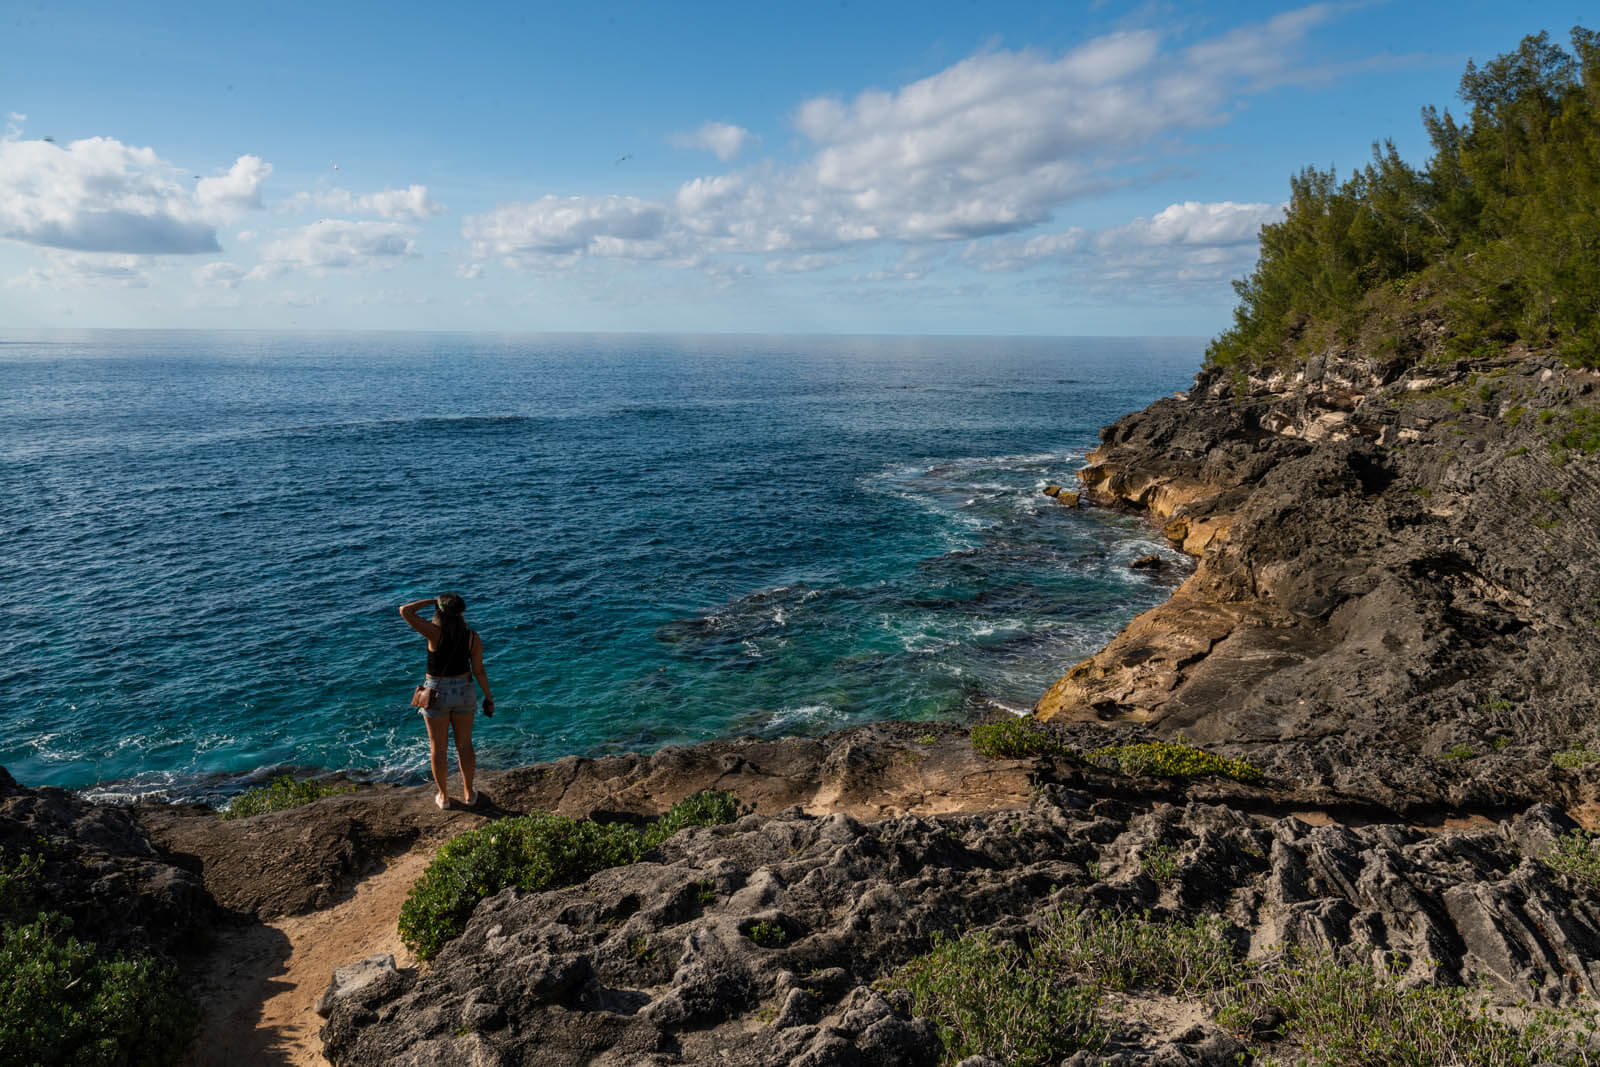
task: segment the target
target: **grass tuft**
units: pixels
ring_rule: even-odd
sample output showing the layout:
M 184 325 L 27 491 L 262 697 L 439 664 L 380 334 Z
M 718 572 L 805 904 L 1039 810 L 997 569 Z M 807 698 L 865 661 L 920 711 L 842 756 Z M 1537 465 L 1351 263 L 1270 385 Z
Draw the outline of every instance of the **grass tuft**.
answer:
M 908 993 L 913 1015 L 933 1019 L 944 1050 L 941 1065 L 953 1065 L 968 1057 L 981 1055 L 1021 1067 L 1057 1063 L 1081 1049 L 1097 1050 L 1109 1032 L 1098 1016 L 1099 992 L 1095 986 L 1059 983 L 1050 972 L 1035 965 L 1031 955 L 1009 941 L 997 940 L 984 930 L 951 939 L 935 934 L 931 951 L 908 962 L 882 982 L 883 987 Z
M 1070 756 L 1074 754 L 1071 748 L 1058 740 L 1036 720 L 1026 715 L 991 723 L 981 724 L 972 728 L 970 736 L 974 749 L 987 759 L 1020 759 L 1041 756 Z
M 1600 751 L 1593 750 L 1583 747 L 1577 747 L 1570 749 L 1552 753 L 1552 762 L 1558 767 L 1568 770 L 1575 770 L 1593 763 L 1600 761 Z
M 326 796 L 354 792 L 354 785 L 335 785 L 306 780 L 301 780 L 285 775 L 277 778 L 271 784 L 250 790 L 240 795 L 218 813 L 221 819 L 227 820 L 293 808 L 311 803 Z
M 1106 993 L 1158 992 L 1204 1003 L 1220 1026 L 1274 1047 L 1251 1049 L 1252 1062 L 1289 1062 L 1315 1067 L 1416 1067 L 1445 1064 L 1479 1067 L 1526 1067 L 1536 1063 L 1590 1064 L 1596 1013 L 1590 1008 L 1530 1011 L 1518 1027 L 1506 1022 L 1486 1001 L 1466 990 L 1407 986 L 1399 976 L 1325 954 L 1289 950 L 1261 962 L 1241 959 L 1224 918 L 1204 915 L 1188 922 L 1067 907 L 1047 911 L 1027 948 L 977 930 L 951 940 L 935 936 L 932 951 L 909 962 L 878 984 L 910 994 L 912 1014 L 932 1019 L 944 1044 L 944 1065 L 982 1054 L 1009 1064 L 1054 1064 L 1077 1050 L 1102 1048 L 1117 1026 Z M 1266 1052 L 1288 1054 L 1287 1060 L 1262 1056 Z
M 1216 995 L 1218 1021 L 1232 1029 L 1247 1032 L 1258 1019 L 1276 1018 L 1276 1031 L 1299 1047 L 1294 1062 L 1311 1067 L 1379 1067 L 1444 1064 L 1466 1067 L 1518 1067 L 1537 1063 L 1588 1062 L 1563 1058 L 1562 1051 L 1593 1016 L 1578 1010 L 1538 1012 L 1520 1029 L 1498 1018 L 1487 1004 L 1460 988 L 1402 986 L 1398 976 L 1325 955 L 1290 951 L 1254 969 L 1252 981 L 1231 984 Z
M 1259 769 L 1242 760 L 1226 758 L 1185 744 L 1174 742 L 1149 742 L 1131 745 L 1104 747 L 1088 753 L 1086 758 L 1089 762 L 1130 775 L 1179 779 L 1207 776 L 1223 777 L 1249 784 L 1261 783 L 1264 776 Z
M 1600 888 L 1600 856 L 1595 847 L 1595 836 L 1581 829 L 1572 831 L 1558 839 L 1540 859 L 1552 871 L 1591 888 Z
M 442 846 L 409 893 L 399 915 L 399 934 L 421 959 L 430 959 L 462 932 L 478 902 L 508 887 L 534 892 L 579 882 L 601 870 L 634 862 L 684 828 L 732 822 L 745 811 L 735 797 L 725 792 L 705 791 L 682 800 L 654 822 L 642 829 L 616 824 L 603 824 L 542 812 L 506 819 L 462 834 Z

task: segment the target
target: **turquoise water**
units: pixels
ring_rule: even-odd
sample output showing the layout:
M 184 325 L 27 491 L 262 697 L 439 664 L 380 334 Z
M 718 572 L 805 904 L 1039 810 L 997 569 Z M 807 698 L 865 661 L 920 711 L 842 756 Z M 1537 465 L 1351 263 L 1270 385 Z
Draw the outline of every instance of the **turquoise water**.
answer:
M 1102 425 L 1190 382 L 1201 347 L 1197 340 L 99 332 L 0 335 L 0 481 L 10 502 L 0 520 L 0 556 L 9 604 L 0 688 L 0 763 L 25 784 L 216 800 L 277 769 L 341 770 L 397 782 L 426 774 L 425 735 L 406 698 L 422 671 L 424 644 L 396 615 L 398 603 L 453 588 L 483 638 L 498 710 L 476 733 L 486 767 L 699 741 L 734 734 L 814 733 L 887 717 L 965 721 L 997 706 L 1025 710 L 1053 679 L 1170 591 L 1125 563 L 1160 546 L 1138 520 L 1103 510 L 1068 511 L 1039 493 L 1046 482 L 1070 482 Z

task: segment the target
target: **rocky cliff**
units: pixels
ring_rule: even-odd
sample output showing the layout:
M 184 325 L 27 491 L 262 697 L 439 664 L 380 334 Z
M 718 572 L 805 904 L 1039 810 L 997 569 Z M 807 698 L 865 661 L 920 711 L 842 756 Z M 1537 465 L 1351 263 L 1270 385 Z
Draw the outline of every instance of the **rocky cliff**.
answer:
M 1328 355 L 1290 373 L 1244 382 L 1205 372 L 1187 394 L 1160 401 L 1107 427 L 1081 478 L 1090 498 L 1146 510 L 1175 544 L 1200 557 L 1196 570 L 1167 603 L 1141 616 L 1103 650 L 1071 670 L 1037 702 L 1039 719 L 1143 724 L 1160 737 L 1181 737 L 1250 757 L 1276 777 L 1406 813 L 1440 806 L 1497 813 L 1548 800 L 1574 809 L 1595 801 L 1595 777 L 1551 762 L 1555 753 L 1600 751 L 1595 715 L 1600 649 L 1600 458 L 1593 454 L 1596 375 L 1533 358 L 1431 365 Z

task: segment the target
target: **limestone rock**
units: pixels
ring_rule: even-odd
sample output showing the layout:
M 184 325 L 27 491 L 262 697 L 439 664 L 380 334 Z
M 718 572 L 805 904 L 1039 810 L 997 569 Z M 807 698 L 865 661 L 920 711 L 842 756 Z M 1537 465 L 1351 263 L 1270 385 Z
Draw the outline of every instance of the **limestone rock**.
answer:
M 335 1003 L 344 998 L 361 994 L 376 983 L 395 980 L 398 976 L 394 958 L 391 954 L 379 954 L 334 970 L 329 984 L 317 1002 L 315 1009 L 318 1014 L 325 1017 L 330 1013 Z
M 1518 847 L 1553 829 L 1551 811 L 1535 807 L 1511 823 L 1455 829 L 1388 823 L 1327 825 L 1200 799 L 1202 787 L 1178 788 L 1167 801 L 1091 773 L 1041 763 L 1030 807 L 1007 812 L 898 817 L 871 823 L 788 810 L 679 834 L 644 863 L 598 873 L 581 885 L 539 893 L 503 892 L 479 904 L 464 933 L 438 954 L 423 979 L 406 972 L 334 1001 L 322 1037 L 333 1065 L 477 1058 L 490 1062 L 785 1065 L 793 1063 L 921 1064 L 938 1056 L 933 1025 L 876 983 L 943 935 L 986 926 L 1001 937 L 1026 937 L 1053 907 L 1080 907 L 1173 920 L 1200 913 L 1223 915 L 1256 957 L 1290 945 L 1346 949 L 1420 982 L 1486 984 L 1507 1002 L 1532 994 L 1545 1005 L 1570 1005 L 1600 990 L 1600 908 Z M 1186 1022 L 1169 1030 L 1133 1005 L 1127 1018 L 1113 1013 L 1114 1045 L 1072 1063 L 1232 1063 L 1245 1046 L 1213 1024 Z M 757 921 L 784 929 L 782 943 L 758 943 L 749 933 Z M 1171 865 L 1156 881 L 1147 860 L 1159 851 Z
M 1419 366 L 1329 352 L 1298 371 L 1237 383 L 1203 372 L 1185 400 L 1163 399 L 1107 428 L 1080 479 L 1097 500 L 1144 509 L 1199 565 L 1168 602 L 1141 616 L 1101 651 L 1066 672 L 1035 705 L 1038 717 L 1149 724 L 1160 735 L 1248 749 L 1279 775 L 1327 786 L 1397 810 L 1467 802 L 1513 808 L 1544 800 L 1568 806 L 1600 802 L 1600 780 L 1552 768 L 1551 753 L 1599 742 L 1591 711 L 1600 701 L 1600 643 L 1593 640 L 1600 570 L 1600 488 L 1600 453 L 1551 462 L 1550 430 L 1572 406 L 1592 406 L 1586 373 L 1538 361 Z

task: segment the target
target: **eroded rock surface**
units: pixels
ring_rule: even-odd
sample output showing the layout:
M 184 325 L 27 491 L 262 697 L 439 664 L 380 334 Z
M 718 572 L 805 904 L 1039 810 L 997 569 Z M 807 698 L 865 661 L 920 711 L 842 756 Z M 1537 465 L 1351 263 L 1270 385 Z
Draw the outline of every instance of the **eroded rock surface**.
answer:
M 1207 372 L 1186 397 L 1165 399 L 1108 427 L 1082 478 L 1091 495 L 1147 509 L 1175 543 L 1200 556 L 1198 568 L 1167 603 L 1141 616 L 1097 655 L 1073 668 L 1037 704 L 1039 718 L 1145 723 L 1158 734 L 1226 748 L 1300 784 L 1316 783 L 1404 811 L 1433 804 L 1517 809 L 1540 799 L 1576 806 L 1596 798 L 1596 780 L 1552 768 L 1551 753 L 1594 743 L 1600 664 L 1600 457 L 1552 448 L 1571 409 L 1594 406 L 1596 375 L 1534 360 L 1430 367 L 1326 357 L 1294 375 L 1243 385 Z
M 38 859 L 49 897 L 32 903 L 71 918 L 71 935 L 99 946 L 105 953 L 120 952 L 135 956 L 173 954 L 216 918 L 216 908 L 195 872 L 174 862 L 153 845 L 145 830 L 124 810 L 90 803 L 58 788 L 30 789 L 19 785 L 0 767 L 0 854 L 8 871 L 25 856 Z
M 816 816 L 795 808 L 722 827 L 686 831 L 665 844 L 654 861 L 599 873 L 579 886 L 528 895 L 509 889 L 481 903 L 464 932 L 424 972 L 387 976 L 337 1002 L 323 1034 L 332 1063 L 635 1064 L 922 1064 L 938 1055 L 931 1025 L 874 982 L 929 946 L 934 935 L 985 926 L 1006 937 L 1025 938 L 1046 908 L 1078 906 L 1166 918 L 1221 913 L 1254 956 L 1288 944 L 1322 947 L 1358 944 L 1369 958 L 1416 981 L 1487 983 L 1500 994 L 1562 1005 L 1595 992 L 1600 981 L 1600 911 L 1534 859 L 1573 824 L 1556 808 L 1536 807 L 1503 824 L 1463 830 L 1429 829 L 1402 824 L 1326 825 L 1199 800 L 1123 799 L 1114 780 L 1067 769 L 1045 770 L 1029 807 L 1009 812 L 896 817 L 868 824 L 843 814 Z M 1141 1062 L 1233 1062 L 1242 1045 L 1214 1024 L 1189 1021 L 1166 1033 L 1145 1014 L 1089 1063 L 1122 1054 Z

